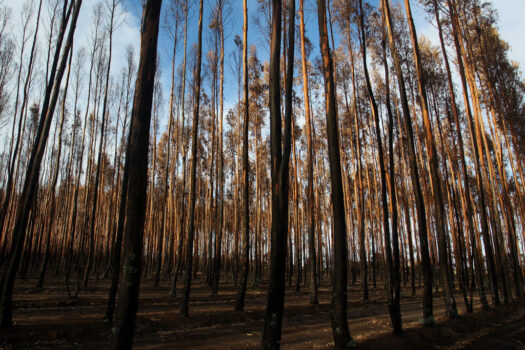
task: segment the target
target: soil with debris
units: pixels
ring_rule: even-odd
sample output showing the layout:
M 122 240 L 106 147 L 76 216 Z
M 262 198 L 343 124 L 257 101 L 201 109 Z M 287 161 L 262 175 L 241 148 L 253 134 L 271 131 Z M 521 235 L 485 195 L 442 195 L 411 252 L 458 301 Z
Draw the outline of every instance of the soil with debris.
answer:
M 424 327 L 420 324 L 422 288 L 418 288 L 416 296 L 410 297 L 410 288 L 403 288 L 401 305 L 404 333 L 401 337 L 392 336 L 385 292 L 382 284 L 370 289 L 370 300 L 362 300 L 361 287 L 357 284 L 350 287 L 348 297 L 348 316 L 351 335 L 360 349 L 525 349 L 525 301 L 518 301 L 483 311 L 475 301 L 475 311 L 467 315 L 460 295 L 456 296 L 460 315 L 458 319 L 445 319 L 441 295 L 436 295 L 434 301 L 436 324 L 432 327 Z M 248 285 L 245 312 L 233 312 L 236 290 L 230 280 L 223 283 L 217 297 L 212 297 L 210 289 L 200 278 L 193 282 L 190 301 L 190 318 L 184 318 L 179 314 L 180 298 L 169 296 L 170 282 L 167 278 L 155 289 L 152 280 L 148 279 L 142 282 L 134 343 L 134 349 L 249 349 L 260 348 L 267 289 L 266 283 Z M 0 329 L 0 349 L 106 349 L 111 346 L 112 327 L 102 321 L 106 305 L 110 279 L 90 280 L 90 287 L 81 289 L 76 299 L 69 299 L 63 279 L 50 277 L 43 288 L 35 289 L 36 279 L 17 280 L 14 297 L 14 326 L 8 329 Z M 332 345 L 332 332 L 330 326 L 330 288 L 324 282 L 319 289 L 319 305 L 310 305 L 307 287 L 295 292 L 295 286 L 287 286 L 282 336 L 282 349 L 330 349 Z

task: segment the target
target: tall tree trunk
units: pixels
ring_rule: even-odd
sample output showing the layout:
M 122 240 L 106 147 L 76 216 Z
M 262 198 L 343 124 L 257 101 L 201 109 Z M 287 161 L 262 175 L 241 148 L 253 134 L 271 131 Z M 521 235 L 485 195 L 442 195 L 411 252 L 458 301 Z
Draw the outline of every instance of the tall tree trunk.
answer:
M 122 239 L 123 235 L 126 211 L 127 194 L 128 190 L 130 161 L 129 163 L 130 153 L 130 147 L 132 131 L 132 123 L 130 123 L 127 140 L 126 151 L 126 156 L 121 187 L 122 187 L 119 207 L 117 229 L 113 250 L 113 256 L 111 270 L 112 276 L 106 312 L 104 320 L 109 323 L 113 323 L 113 316 L 115 307 L 115 303 L 120 274 L 119 273 L 122 249 Z
M 132 121 L 130 121 L 129 126 L 126 145 L 125 158 L 121 188 L 121 194 L 119 203 L 117 229 L 113 248 L 111 264 L 111 283 L 104 321 L 109 323 L 113 323 L 114 310 L 120 275 L 120 267 L 122 251 L 122 244 L 125 219 L 129 178 L 130 160 L 130 148 L 132 133 Z M 132 70 L 132 59 L 128 58 L 127 85 L 126 109 L 125 107 L 126 119 L 128 112 L 129 94 L 130 90 Z
M 195 210 L 196 188 L 196 180 L 197 152 L 197 143 L 199 119 L 200 101 L 201 73 L 202 49 L 202 32 L 203 0 L 200 0 L 199 15 L 198 31 L 197 64 L 194 77 L 195 86 L 193 118 L 192 135 L 192 150 L 190 170 L 190 195 L 188 225 L 185 254 L 185 271 L 183 291 L 183 299 L 180 312 L 183 316 L 187 317 L 189 312 L 189 299 L 192 270 L 193 256 L 193 245 L 195 225 Z
M 28 99 L 29 89 L 33 68 L 36 46 L 40 25 L 40 20 L 42 4 L 42 0 L 40 0 L 36 21 L 36 26 L 28 64 L 26 78 L 24 84 L 22 102 L 19 115 L 20 114 L 17 137 L 14 150 L 12 150 L 18 101 L 18 86 L 17 89 L 17 96 L 15 100 L 15 115 L 13 119 L 10 148 L 8 162 L 7 182 L 4 188 L 5 195 L 0 210 L 0 241 L 4 241 L 4 247 L 6 246 L 5 241 L 7 237 L 7 228 L 3 231 L 6 216 L 13 191 L 14 174 L 14 167 L 20 145 L 20 141 L 22 137 L 22 126 L 25 107 Z M 23 58 L 23 53 L 25 45 L 23 41 L 21 49 L 21 61 Z M 18 80 L 19 82 L 21 71 L 23 65 L 20 63 Z M 3 253 L 4 248 L 2 248 Z
M 272 189 L 271 206 L 272 219 L 271 226 L 271 242 L 268 298 L 266 307 L 262 343 L 263 349 L 280 349 L 281 333 L 284 305 L 287 239 L 288 229 L 289 164 L 291 148 L 291 116 L 292 108 L 291 104 L 292 92 L 294 40 L 294 25 L 290 25 L 289 46 L 288 55 L 289 55 L 286 79 L 284 131 L 284 139 L 281 138 L 282 132 L 280 82 L 280 73 L 281 31 L 282 7 L 281 0 L 272 0 L 272 19 L 270 53 L 269 88 L 270 120 L 271 182 Z M 290 0 L 290 20 L 293 24 L 295 17 L 295 0 Z
M 308 242 L 308 255 L 310 268 L 309 291 L 309 296 L 310 304 L 318 304 L 318 290 L 317 275 L 315 237 L 315 205 L 313 177 L 313 144 L 312 139 L 310 103 L 309 96 L 308 78 L 307 61 L 305 45 L 304 11 L 303 6 L 304 0 L 300 0 L 299 10 L 300 20 L 301 56 L 302 75 L 305 115 L 305 125 L 307 144 L 307 163 L 306 167 L 307 175 L 307 208 Z
M 243 37 L 243 56 L 244 102 L 243 142 L 243 152 L 242 156 L 243 170 L 243 206 L 242 229 L 243 238 L 242 249 L 243 250 L 241 279 L 235 307 L 236 312 L 244 310 L 244 302 L 248 277 L 249 271 L 249 260 L 250 244 L 249 233 L 250 235 L 249 214 L 250 209 L 249 196 L 250 187 L 249 180 L 249 161 L 248 154 L 249 148 L 248 144 L 249 128 L 249 101 L 248 62 L 248 48 L 247 44 L 248 32 L 248 19 L 247 0 L 243 0 L 243 12 L 244 16 Z
M 415 195 L 418 226 L 418 231 L 420 246 L 421 262 L 424 286 L 423 293 L 423 324 L 429 326 L 434 324 L 433 311 L 432 282 L 432 273 L 428 241 L 426 215 L 426 211 L 419 177 L 414 140 L 414 135 L 406 91 L 401 62 L 397 50 L 395 39 L 396 37 L 393 31 L 393 22 L 391 16 L 389 1 L 381 0 L 381 4 L 385 21 L 388 31 L 389 42 L 396 72 L 403 114 L 404 126 L 408 149 L 409 163 L 411 174 L 412 187 Z
M 469 131 L 473 150 L 477 184 L 479 191 L 479 201 L 481 216 L 481 234 L 486 257 L 490 283 L 491 283 L 491 291 L 492 301 L 494 305 L 500 305 L 498 286 L 498 281 L 494 259 L 494 254 L 490 240 L 484 188 L 482 174 L 478 144 L 479 140 L 479 135 L 477 135 L 477 129 L 474 124 L 468 92 L 465 63 L 463 60 L 462 45 L 462 39 L 459 25 L 456 4 L 455 0 L 447 0 L 450 15 L 452 24 L 452 31 L 461 81 Z M 482 263 L 477 265 L 479 271 L 481 272 Z M 483 281 L 479 279 L 478 283 L 481 287 Z
M 466 165 L 463 138 L 457 105 L 455 93 L 452 81 L 452 75 L 447 52 L 445 47 L 437 0 L 433 0 L 433 4 L 440 41 L 441 49 L 447 74 L 447 81 L 449 93 L 451 99 L 452 111 L 456 128 L 456 133 L 459 146 L 461 166 L 463 175 L 463 189 L 466 199 L 463 203 L 467 204 L 463 206 L 463 214 L 467 221 L 467 229 L 471 238 L 471 244 L 473 249 L 476 249 L 475 230 L 472 212 L 472 205 L 470 201 L 470 188 L 469 177 Z M 481 287 L 482 279 L 482 269 L 479 258 L 475 258 L 474 261 L 476 265 L 476 275 L 478 283 Z M 484 293 L 483 288 L 479 288 L 480 296 L 480 300 L 484 306 L 487 302 Z M 467 304 L 467 310 L 470 310 L 469 304 Z
M 219 205 L 218 212 L 218 223 L 216 237 L 216 243 L 213 273 L 212 295 L 217 295 L 219 283 L 221 265 L 222 241 L 224 222 L 224 161 L 223 138 L 223 112 L 224 90 L 224 32 L 223 5 L 220 1 L 219 13 L 220 49 L 220 60 L 219 105 L 219 146 L 218 155 L 219 159 L 218 170 L 218 193 L 218 201 Z
M 413 47 L 413 51 L 417 75 L 421 111 L 423 116 L 423 122 L 428 160 L 430 164 L 430 174 L 433 191 L 433 196 L 436 218 L 436 227 L 439 251 L 439 261 L 441 277 L 443 285 L 446 314 L 449 317 L 457 317 L 457 311 L 454 293 L 454 285 L 449 273 L 450 267 L 448 259 L 447 239 L 445 230 L 446 220 L 445 209 L 443 200 L 436 148 L 429 114 L 426 87 L 423 81 L 423 74 L 417 34 L 412 16 L 410 4 L 410 0 L 404 0 L 405 6 Z
M 170 295 L 174 298 L 176 295 L 176 287 L 179 274 L 182 268 L 183 250 L 185 231 L 185 211 L 186 207 L 184 197 L 185 199 L 186 177 L 186 150 L 184 140 L 185 118 L 185 102 L 186 80 L 187 38 L 188 6 L 188 1 L 184 0 L 184 50 L 183 59 L 181 93 L 180 91 L 181 99 L 181 119 L 180 134 L 178 142 L 181 142 L 182 166 L 183 180 L 180 193 L 179 220 L 179 233 L 178 237 L 177 260 L 173 277 Z
M 379 117 L 378 107 L 374 95 L 368 71 L 366 48 L 366 44 L 365 27 L 362 0 L 360 0 L 359 5 L 361 54 L 363 62 L 364 72 L 367 89 L 370 105 L 374 119 L 378 153 L 379 166 L 381 182 L 381 201 L 383 213 L 383 220 L 384 240 L 386 256 L 386 261 L 388 269 L 388 292 L 389 310 L 394 334 L 398 335 L 402 333 L 402 324 L 400 310 L 400 296 L 399 271 L 395 271 L 394 267 L 395 263 L 392 256 L 392 245 L 396 245 L 397 242 L 392 242 L 390 234 L 389 219 L 387 196 L 387 189 L 386 168 L 384 162 L 384 157 Z M 397 207 L 395 204 L 395 187 L 390 186 L 390 197 L 392 212 L 392 231 L 395 231 L 397 237 Z M 389 120 L 391 115 L 390 106 L 386 105 L 389 112 Z M 393 164 L 391 164 L 391 177 L 393 174 Z M 389 102 L 389 98 L 387 94 L 387 105 Z M 384 73 L 388 76 L 388 70 Z
M 362 274 L 363 294 L 363 299 L 368 299 L 368 285 L 367 281 L 368 277 L 368 269 L 365 236 L 365 228 L 366 224 L 363 179 L 362 151 L 361 138 L 358 123 L 359 117 L 357 91 L 357 84 L 355 74 L 355 69 L 354 54 L 351 37 L 348 35 L 348 42 L 350 58 L 350 66 L 352 78 L 353 92 L 353 102 L 354 114 L 353 112 L 354 131 L 356 139 L 355 146 L 356 171 L 355 190 L 355 198 L 357 206 L 358 227 L 360 243 L 360 254 Z M 375 267 L 375 254 L 372 254 L 372 271 L 373 287 L 376 288 Z M 371 231 L 372 251 L 374 251 L 374 235 Z M 350 20 L 348 20 L 348 26 L 350 26 Z
M 143 14 L 140 55 L 136 81 L 131 123 L 131 137 L 129 146 L 129 178 L 126 208 L 126 220 L 124 230 L 122 257 L 121 278 L 119 292 L 117 319 L 112 347 L 114 349 L 132 349 L 135 320 L 138 304 L 138 300 L 142 268 L 143 244 L 144 225 L 145 221 L 149 139 L 150 131 L 152 103 L 157 59 L 157 48 L 160 13 L 162 0 L 148 0 L 145 5 Z
M 117 0 L 112 0 L 112 6 L 110 6 L 110 21 L 108 35 L 109 33 L 109 38 L 108 59 L 106 69 L 106 83 L 104 93 L 102 112 L 102 120 L 97 163 L 95 178 L 95 182 L 93 192 L 93 196 L 89 227 L 90 231 L 88 253 L 87 257 L 88 261 L 85 268 L 83 283 L 85 287 L 87 286 L 94 253 L 94 246 L 96 218 L 101 170 L 102 155 L 105 137 L 106 125 L 108 110 L 108 93 L 110 81 L 110 73 L 112 57 L 113 35 L 114 30 L 115 12 L 117 8 Z
M 154 286 L 157 287 L 159 283 L 162 261 L 162 253 L 163 243 L 166 236 L 167 226 L 167 222 L 170 216 L 169 210 L 172 209 L 169 204 L 169 195 L 171 192 L 171 185 L 169 181 L 171 157 L 172 130 L 173 118 L 173 111 L 175 75 L 175 61 L 177 45 L 179 20 L 176 15 L 175 21 L 175 25 L 173 40 L 172 63 L 171 72 L 171 83 L 168 122 L 168 127 L 167 132 L 168 136 L 166 158 L 162 199 L 162 211 L 160 233 L 161 234 L 160 241 L 159 255 L 156 268 L 155 275 Z
M 61 56 L 60 65 L 53 64 L 57 75 L 52 75 L 46 89 L 46 96 L 41 113 L 36 137 L 27 168 L 25 179 L 13 230 L 13 240 L 9 263 L 2 279 L 2 293 L 0 299 L 0 326 L 5 327 L 12 326 L 12 295 L 15 277 L 18 269 L 24 245 L 30 212 L 36 197 L 42 160 L 47 142 L 61 83 L 69 56 L 78 17 L 82 1 L 71 2 L 68 11 L 64 10 L 63 21 L 59 35 L 63 37 L 73 6 L 74 8 L 67 38 L 60 56 L 62 45 L 57 44 L 54 62 L 58 63 L 59 57 Z
M 334 256 L 332 284 L 331 315 L 331 321 L 334 343 L 337 348 L 348 348 L 355 347 L 355 343 L 352 339 L 348 328 L 347 313 L 347 236 L 345 219 L 340 157 L 337 112 L 332 55 L 329 44 L 326 16 L 326 5 L 324 0 L 317 0 L 318 21 L 319 29 L 319 39 L 323 64 L 323 70 L 325 93 L 325 105 L 331 184 L 331 201 L 333 217 L 334 240 L 333 244 Z
M 400 295 L 401 291 L 400 278 L 400 261 L 399 250 L 398 227 L 398 210 L 396 190 L 394 154 L 393 145 L 393 126 L 394 120 L 390 102 L 390 87 L 389 72 L 386 53 L 386 42 L 387 38 L 384 19 L 382 24 L 383 38 L 382 48 L 383 54 L 383 63 L 385 71 L 386 103 L 386 107 L 388 116 L 389 158 L 390 167 L 389 172 L 389 185 L 390 205 L 392 216 L 392 244 L 393 255 L 388 253 L 390 248 L 387 244 L 387 257 L 390 255 L 392 260 L 389 264 L 391 273 L 390 285 L 390 293 L 392 296 L 391 315 L 393 322 L 394 334 L 402 334 L 402 329 L 400 303 Z M 376 133 L 380 133 L 378 118 L 376 120 Z
M 49 193 L 51 200 L 49 215 L 49 220 L 50 220 L 45 239 L 44 254 L 40 271 L 36 286 L 39 287 L 43 287 L 43 283 L 49 260 L 51 242 L 50 241 L 51 235 L 53 231 L 56 218 L 55 216 L 56 208 L 56 199 L 55 192 L 58 178 L 62 148 L 62 142 L 63 128 L 65 117 L 65 102 L 69 84 L 72 56 L 72 48 L 69 54 L 69 60 L 68 71 L 66 79 L 66 85 L 64 89 L 60 122 L 59 126 L 58 143 L 58 148 L 56 157 L 56 161 L 50 188 Z

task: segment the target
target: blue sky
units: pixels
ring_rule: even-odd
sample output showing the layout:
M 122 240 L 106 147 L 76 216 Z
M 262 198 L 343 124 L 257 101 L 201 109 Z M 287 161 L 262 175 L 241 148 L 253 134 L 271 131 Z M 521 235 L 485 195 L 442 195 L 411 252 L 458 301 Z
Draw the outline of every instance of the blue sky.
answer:
M 521 67 L 525 67 L 525 42 L 522 38 L 525 27 L 522 16 L 525 12 L 525 0 L 492 0 L 493 4 L 499 14 L 499 27 L 502 38 L 511 45 L 510 58 L 519 63 Z M 135 52 L 138 53 L 140 40 L 139 33 L 141 6 L 141 0 L 123 0 L 122 12 L 124 20 L 115 34 L 112 74 L 116 76 L 125 65 L 126 59 L 126 48 L 130 45 L 135 46 Z M 226 39 L 225 62 L 226 66 L 225 89 L 225 111 L 235 102 L 237 94 L 237 88 L 229 66 L 229 56 L 234 48 L 233 39 L 236 34 L 241 35 L 243 19 L 241 0 L 232 0 L 232 13 Z M 92 9 L 100 0 L 84 0 L 75 38 L 75 45 L 77 49 L 83 46 L 89 46 L 89 40 L 91 29 Z M 257 46 L 259 58 L 262 62 L 267 59 L 268 55 L 264 37 L 253 21 L 257 15 L 257 0 L 248 0 L 249 20 L 249 32 L 248 37 L 249 43 Z M 169 94 L 170 65 L 172 43 L 162 28 L 159 40 L 159 52 L 162 74 L 162 82 L 165 88 L 164 95 L 165 99 Z M 426 14 L 416 0 L 411 1 L 418 34 L 428 37 L 433 43 L 438 44 L 437 34 L 433 24 L 429 21 Z M 305 0 L 305 14 L 307 35 L 316 47 L 318 44 L 318 38 L 316 8 L 315 0 Z M 12 8 L 11 20 L 14 25 L 20 27 L 20 16 L 24 1 L 18 0 L 0 0 L 0 5 L 5 5 Z M 198 16 L 198 4 L 193 7 L 189 23 L 188 49 L 196 41 Z M 203 55 L 208 51 L 206 36 L 206 32 L 213 0 L 204 0 L 204 42 Z M 177 64 L 182 63 L 182 43 L 177 54 Z M 163 0 L 163 6 L 164 10 L 168 7 L 169 0 Z M 43 18 L 47 21 L 48 14 L 44 13 Z M 378 0 L 373 0 L 372 4 L 377 4 Z M 312 55 L 317 55 L 317 48 Z M 296 0 L 298 10 L 298 1 Z

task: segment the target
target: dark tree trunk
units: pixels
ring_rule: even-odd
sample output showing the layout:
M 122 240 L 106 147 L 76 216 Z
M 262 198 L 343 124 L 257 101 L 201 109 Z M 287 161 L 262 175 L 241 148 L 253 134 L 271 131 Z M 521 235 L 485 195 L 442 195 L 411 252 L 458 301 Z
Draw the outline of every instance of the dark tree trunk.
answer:
M 18 98 L 18 86 L 17 89 L 17 96 L 15 104 L 15 116 L 13 119 L 13 125 L 8 163 L 7 181 L 4 187 L 5 196 L 4 196 L 0 210 L 0 241 L 4 242 L 7 237 L 7 226 L 5 231 L 3 230 L 6 216 L 13 191 L 14 173 L 14 169 L 22 134 L 23 116 L 28 97 L 28 91 L 31 79 L 37 41 L 40 25 L 41 10 L 43 1 L 40 0 L 36 21 L 36 26 L 28 64 L 26 77 L 23 89 L 23 93 L 22 104 L 21 104 L 17 138 L 15 144 L 15 148 L 11 151 L 14 135 Z M 22 64 L 19 67 L 19 75 L 21 74 Z M 1 250 L 2 254 L 4 252 L 5 246 Z M 21 53 L 23 52 L 23 47 Z
M 195 83 L 195 89 L 192 134 L 192 150 L 190 170 L 190 194 L 188 226 L 185 251 L 185 271 L 183 291 L 183 299 L 180 312 L 183 316 L 187 317 L 189 312 L 189 297 L 192 273 L 193 253 L 193 245 L 195 225 L 195 209 L 196 185 L 197 147 L 197 142 L 199 122 L 200 96 L 202 49 L 202 32 L 203 0 L 200 0 L 198 32 L 197 64 L 194 77 Z
M 181 167 L 183 175 L 183 180 L 180 193 L 179 234 L 178 236 L 177 259 L 173 276 L 172 285 L 170 294 L 172 297 L 176 297 L 176 293 L 177 281 L 182 268 L 182 259 L 185 231 L 185 212 L 186 206 L 184 198 L 185 198 L 186 178 L 186 154 L 184 140 L 185 114 L 185 102 L 186 80 L 186 70 L 187 48 L 187 33 L 188 11 L 188 0 L 185 0 L 184 5 L 184 48 L 182 72 L 182 80 L 180 94 L 181 92 L 181 114 L 182 124 L 180 130 L 180 141 L 182 145 L 182 165 Z
M 434 324 L 433 311 L 432 280 L 432 272 L 428 242 L 426 215 L 426 211 L 418 171 L 414 141 L 414 136 L 405 85 L 402 68 L 395 41 L 395 34 L 393 30 L 393 22 L 391 17 L 389 1 L 382 0 L 381 3 L 388 32 L 389 41 L 394 63 L 398 83 L 403 115 L 404 126 L 408 149 L 408 157 L 411 174 L 411 180 L 416 202 L 416 209 L 418 224 L 418 230 L 420 246 L 421 260 L 424 287 L 423 292 L 423 324 L 429 326 Z
M 359 1 L 360 13 L 360 33 L 361 51 L 365 77 L 372 113 L 374 118 L 376 138 L 378 147 L 378 154 L 381 183 L 381 200 L 383 216 L 384 241 L 386 256 L 386 262 L 388 270 L 387 284 L 388 286 L 388 296 L 389 310 L 394 334 L 399 335 L 402 333 L 402 324 L 400 310 L 399 252 L 399 250 L 397 256 L 397 272 L 395 268 L 396 263 L 393 259 L 392 252 L 392 245 L 397 246 L 397 209 L 395 195 L 395 186 L 392 186 L 393 180 L 393 164 L 390 164 L 390 199 L 392 211 L 392 232 L 396 237 L 393 243 L 390 234 L 388 205 L 387 200 L 387 189 L 386 168 L 384 162 L 384 154 L 381 134 L 378 107 L 374 95 L 368 71 L 366 52 L 366 42 L 364 16 L 362 4 L 362 0 Z M 389 116 L 389 123 L 392 114 L 390 109 L 388 91 L 387 94 L 387 108 Z M 386 82 L 388 84 L 388 72 L 386 64 L 386 58 L 384 58 Z M 390 156 L 394 157 L 391 152 Z
M 117 230 L 112 254 L 113 258 L 111 262 L 111 283 L 109 293 L 108 302 L 104 319 L 104 322 L 113 323 L 113 319 L 117 292 L 119 282 L 120 274 L 119 272 L 122 252 L 122 243 L 126 211 L 126 207 L 128 188 L 129 178 L 130 160 L 129 162 L 131 149 L 130 148 L 132 132 L 132 120 L 129 126 L 126 149 L 124 169 L 121 188 L 122 188 L 120 197 Z
M 454 88 L 452 81 L 452 75 L 447 53 L 444 42 L 442 29 L 437 1 L 433 0 L 433 4 L 440 41 L 441 48 L 447 74 L 447 80 L 448 88 L 451 99 L 452 110 L 455 124 L 456 124 L 456 134 L 459 145 L 459 149 L 460 153 L 459 157 L 463 174 L 463 189 L 466 198 L 463 213 L 467 220 L 467 228 L 469 231 L 470 237 L 475 239 L 475 228 L 472 216 L 472 207 L 470 199 L 470 188 L 468 172 L 467 172 L 464 148 L 463 139 L 457 106 Z M 481 272 L 478 259 L 475 259 L 476 267 L 476 275 L 478 278 L 478 283 L 481 283 Z M 480 291 L 480 300 L 484 306 L 487 304 L 486 299 L 482 288 Z M 472 311 L 471 302 L 466 301 L 467 310 Z M 474 249 L 476 245 L 476 240 L 474 239 L 470 241 Z
M 332 54 L 330 50 L 326 17 L 326 5 L 324 0 L 317 0 L 318 21 L 319 29 L 319 38 L 322 58 L 325 93 L 325 105 L 331 184 L 331 202 L 333 217 L 333 244 L 334 256 L 332 284 L 331 315 L 331 321 L 334 343 L 337 348 L 348 348 L 356 346 L 349 333 L 347 317 L 347 236 L 345 219 L 339 142 L 337 114 Z
M 280 81 L 281 22 L 282 16 L 282 5 L 281 0 L 272 0 L 272 23 L 270 53 L 269 89 L 270 115 L 271 184 L 272 188 L 271 208 L 272 214 L 270 264 L 268 293 L 262 342 L 262 348 L 267 349 L 280 349 L 281 333 L 284 303 L 288 224 L 289 163 L 291 148 L 291 99 L 293 71 L 293 53 L 295 4 L 294 0 L 290 0 L 290 20 L 292 24 L 290 28 L 289 47 L 288 54 L 292 57 L 287 68 L 285 102 L 284 139 L 281 139 L 282 133 Z
M 141 38 L 141 45 L 131 122 L 131 137 L 129 146 L 129 179 L 123 242 L 121 276 L 119 288 L 119 297 L 117 309 L 117 319 L 112 347 L 114 349 L 132 349 L 135 320 L 138 304 L 142 265 L 144 225 L 145 221 L 149 139 L 151 119 L 151 113 L 157 58 L 157 48 L 160 13 L 162 0 L 148 0 L 144 7 Z
M 427 153 L 430 166 L 430 175 L 432 184 L 436 221 L 436 227 L 438 244 L 440 272 L 443 286 L 446 315 L 449 317 L 456 317 L 457 313 L 456 302 L 455 302 L 453 281 L 449 272 L 450 267 L 448 259 L 447 239 L 445 229 L 446 222 L 445 211 L 443 200 L 441 181 L 439 172 L 437 154 L 429 113 L 426 87 L 423 82 L 423 74 L 416 30 L 412 16 L 409 0 L 405 0 L 405 5 L 410 32 L 412 40 L 414 57 L 417 74 L 418 87 L 420 100 L 420 104 L 423 116 L 423 122 Z
M 66 84 L 63 95 L 63 99 L 59 129 L 58 140 L 58 147 L 55 166 L 51 183 L 51 187 L 49 193 L 51 200 L 49 215 L 49 220 L 50 220 L 45 239 L 44 254 L 40 271 L 36 286 L 42 288 L 50 256 L 50 239 L 53 231 L 56 218 L 55 216 L 56 208 L 56 199 L 55 192 L 58 178 L 62 148 L 62 142 L 63 128 L 65 117 L 65 101 L 69 84 L 72 56 L 72 48 L 69 54 L 69 60 L 68 71 L 66 80 Z
M 59 37 L 63 37 L 72 8 L 73 13 L 67 38 L 60 56 L 60 51 L 62 47 L 60 39 L 57 44 L 53 67 L 56 74 L 52 74 L 46 89 L 46 94 L 41 112 L 36 138 L 30 156 L 18 210 L 16 215 L 10 259 L 2 280 L 2 292 L 0 300 L 1 326 L 8 327 L 12 325 L 12 296 L 15 278 L 19 265 L 26 236 L 26 231 L 29 221 L 30 211 L 36 199 L 41 165 L 60 89 L 60 85 L 64 74 L 72 44 L 82 0 L 77 0 L 76 2 L 72 2 L 67 10 L 64 8 L 63 20 Z M 61 55 L 60 63 L 57 69 L 57 63 Z

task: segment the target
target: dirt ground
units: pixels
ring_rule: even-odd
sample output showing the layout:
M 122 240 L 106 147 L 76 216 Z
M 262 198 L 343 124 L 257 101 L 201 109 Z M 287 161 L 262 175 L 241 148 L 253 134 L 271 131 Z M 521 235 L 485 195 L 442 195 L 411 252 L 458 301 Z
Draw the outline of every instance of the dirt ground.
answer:
M 466 314 L 461 297 L 457 296 L 460 318 L 453 320 L 445 319 L 441 298 L 439 294 L 434 299 L 436 326 L 427 329 L 420 325 L 421 311 L 421 288 L 415 297 L 410 297 L 409 289 L 403 289 L 401 308 L 405 333 L 402 337 L 394 337 L 391 333 L 390 323 L 383 284 L 379 284 L 377 289 L 370 288 L 370 300 L 362 301 L 360 285 L 351 286 L 349 293 L 348 312 L 350 332 L 360 349 L 525 349 L 525 302 L 520 301 L 483 311 L 475 303 L 475 313 Z M 185 318 L 179 315 L 180 298 L 169 297 L 169 281 L 165 280 L 155 289 L 151 280 L 145 280 L 142 284 L 134 345 L 134 349 L 258 349 L 261 340 L 267 285 L 263 283 L 257 286 L 249 285 L 245 312 L 233 312 L 236 289 L 228 282 L 222 285 L 218 297 L 211 297 L 210 288 L 198 279 L 193 284 L 190 302 L 190 318 Z M 81 291 L 76 299 L 68 299 L 64 282 L 60 279 L 49 278 L 42 290 L 34 288 L 36 280 L 17 281 L 14 295 L 14 327 L 0 330 L 0 349 L 108 349 L 111 341 L 111 327 L 102 321 L 106 303 L 109 280 L 93 280 L 88 288 Z M 332 344 L 332 335 L 330 325 L 329 286 L 323 283 L 320 287 L 320 305 L 309 305 L 307 287 L 297 293 L 294 287 L 287 287 L 282 336 L 282 349 L 330 349 Z

